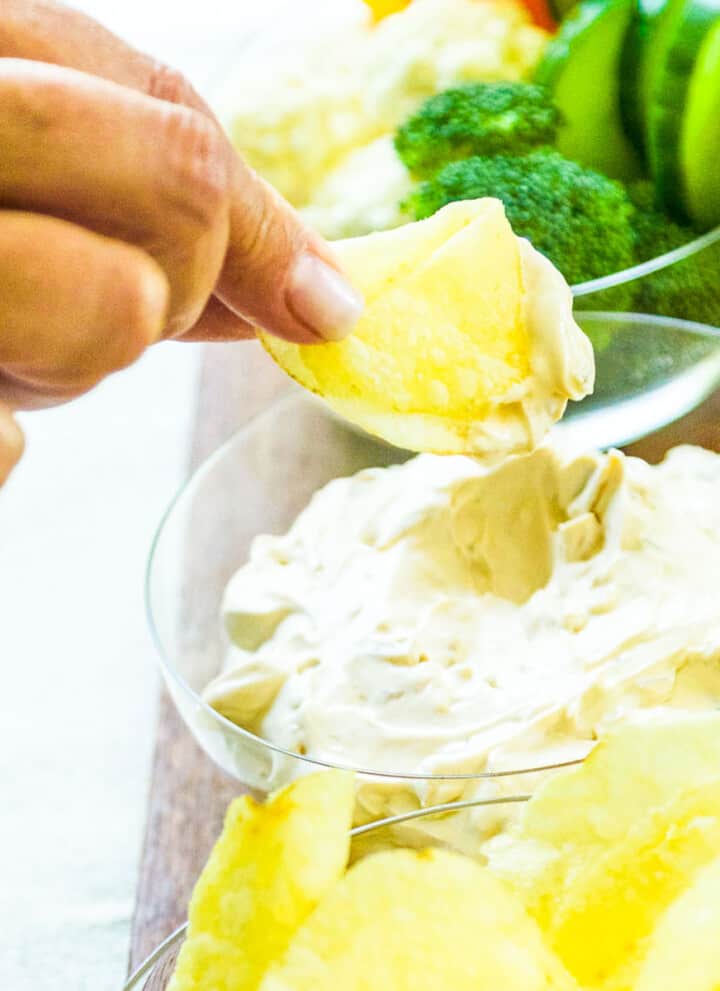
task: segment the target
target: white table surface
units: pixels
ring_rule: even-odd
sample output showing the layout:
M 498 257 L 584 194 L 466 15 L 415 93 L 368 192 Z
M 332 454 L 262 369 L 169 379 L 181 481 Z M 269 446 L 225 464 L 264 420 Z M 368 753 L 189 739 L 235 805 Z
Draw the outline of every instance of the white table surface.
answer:
M 29 450 L 15 477 L 0 494 L 0 660 L 3 672 L 0 716 L 0 986 L 5 991 L 44 991 L 61 986 L 69 991 L 110 991 L 121 986 L 144 818 L 156 695 L 152 650 L 145 627 L 142 600 L 143 561 L 159 514 L 182 478 L 199 348 L 164 344 L 135 367 L 103 384 L 96 392 L 64 408 L 24 418 Z
M 156 348 L 136 366 L 110 379 L 92 394 L 64 408 L 23 417 L 29 450 L 13 478 L 0 495 L 0 650 L 0 989 L 13 991 L 115 991 L 124 978 L 149 775 L 157 688 L 152 647 L 146 630 L 142 601 L 143 568 L 151 536 L 162 510 L 184 475 L 200 348 L 167 343 Z M 243 1 L 203 0 L 199 3 L 86 0 L 78 4 L 139 46 L 183 68 L 206 92 L 219 63 L 231 53 L 245 23 L 273 16 L 274 0 L 260 4 Z M 343 0 L 323 0 L 317 6 L 337 5 Z

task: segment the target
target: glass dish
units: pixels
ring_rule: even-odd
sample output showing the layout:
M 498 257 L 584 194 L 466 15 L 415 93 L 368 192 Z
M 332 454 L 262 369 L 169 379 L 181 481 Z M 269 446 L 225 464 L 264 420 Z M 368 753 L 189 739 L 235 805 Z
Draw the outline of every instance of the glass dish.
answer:
M 288 752 L 231 722 L 203 701 L 201 691 L 221 669 L 228 644 L 220 615 L 223 592 L 231 576 L 245 562 L 251 542 L 260 533 L 284 533 L 316 490 L 332 479 L 369 467 L 388 465 L 406 459 L 409 455 L 353 430 L 327 413 L 324 406 L 308 394 L 294 390 L 238 433 L 204 463 L 173 502 L 161 524 L 152 549 L 147 576 L 147 608 L 166 684 L 182 718 L 203 749 L 224 771 L 259 793 L 269 792 L 310 771 L 333 764 L 315 756 Z M 506 798 L 530 791 L 537 780 L 558 765 L 550 759 L 540 767 L 518 767 L 493 773 L 419 774 L 392 767 L 347 767 L 358 774 L 357 824 L 389 816 L 456 800 Z M 490 809 L 486 821 L 488 832 L 500 827 L 505 809 Z M 453 837 L 452 842 L 462 847 L 464 837 Z
M 204 750 L 224 771 L 260 793 L 272 790 L 303 774 L 328 764 L 320 757 L 289 752 L 232 723 L 204 702 L 200 692 L 221 669 L 227 644 L 219 613 L 226 583 L 246 560 L 251 542 L 260 533 L 284 533 L 315 492 L 330 480 L 365 468 L 401 462 L 409 455 L 351 428 L 328 413 L 320 401 L 292 386 L 287 396 L 240 431 L 202 465 L 173 502 L 162 521 L 153 546 L 147 572 L 147 608 L 167 687 L 184 721 Z M 660 342 L 668 334 L 689 344 L 712 345 L 710 353 L 679 375 L 658 374 L 653 390 L 641 389 L 576 412 L 560 428 L 580 447 L 620 444 L 644 433 L 650 428 L 641 411 L 655 402 L 663 412 L 650 414 L 653 419 L 673 419 L 714 386 L 720 376 L 720 336 L 717 331 L 665 319 L 606 314 L 582 314 L 583 323 L 600 319 L 618 334 L 635 334 L 639 340 Z M 487 774 L 470 767 L 462 775 L 409 774 L 404 768 L 351 766 L 359 782 L 357 822 L 366 822 L 425 806 L 465 799 L 500 799 L 531 791 L 538 780 L 558 765 L 551 756 L 538 767 L 521 766 Z M 489 817 L 488 829 L 499 827 L 497 816 Z M 603 386 L 602 363 L 598 386 Z
M 404 843 L 403 836 L 396 831 L 405 823 L 420 819 L 457 817 L 465 815 L 473 810 L 458 803 L 448 805 L 432 807 L 352 829 L 353 844 L 351 851 L 351 861 L 383 848 Z M 150 953 L 129 978 L 122 991 L 166 991 L 185 937 L 187 926 L 186 922 L 172 933 Z M 527 796 L 519 796 L 514 802 L 521 803 L 527 800 Z M 470 803 L 473 807 L 479 803 Z
M 586 448 L 618 447 L 639 439 L 665 426 L 694 409 L 720 385 L 720 329 L 699 323 L 661 316 L 635 313 L 576 311 L 575 316 L 581 327 L 594 339 L 604 341 L 604 348 L 595 350 L 596 380 L 594 393 L 580 403 L 569 403 L 564 419 L 558 427 L 576 446 Z

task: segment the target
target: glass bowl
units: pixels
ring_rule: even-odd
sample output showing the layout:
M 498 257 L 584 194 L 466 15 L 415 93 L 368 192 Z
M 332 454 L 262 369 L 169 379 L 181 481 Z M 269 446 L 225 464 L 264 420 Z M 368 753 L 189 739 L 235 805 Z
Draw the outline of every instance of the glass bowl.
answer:
M 357 827 L 352 830 L 351 862 L 378 850 L 406 844 L 402 828 L 420 820 L 457 818 L 472 815 L 474 809 L 485 803 L 472 802 L 468 803 L 455 803 L 427 808 Z M 132 974 L 124 986 L 122 991 L 166 991 L 188 928 L 186 923 L 179 927 L 157 946 Z M 424 845 L 438 845 L 438 841 L 432 838 L 426 829 L 423 834 L 431 837 Z M 517 804 L 527 801 L 528 796 L 519 796 L 512 801 Z
M 720 329 L 705 324 L 661 316 L 636 313 L 575 311 L 576 320 L 595 342 L 596 380 L 594 393 L 579 403 L 569 403 L 565 416 L 558 428 L 579 448 L 604 448 L 628 444 L 658 430 L 694 409 L 720 385 Z
M 123 987 L 123 991 L 166 991 L 176 963 L 178 954 L 183 942 L 187 926 L 183 924 L 154 949 L 151 953 L 133 973 Z
M 260 794 L 274 790 L 305 773 L 335 764 L 319 755 L 291 753 L 234 724 L 207 704 L 200 695 L 206 684 L 220 672 L 228 644 L 220 615 L 223 592 L 231 576 L 245 562 L 251 542 L 260 533 L 284 533 L 316 490 L 331 480 L 370 467 L 387 465 L 405 460 L 409 455 L 353 430 L 327 413 L 323 404 L 296 389 L 241 430 L 202 465 L 172 503 L 161 524 L 152 548 L 147 575 L 147 604 L 152 633 L 158 649 L 165 682 L 182 718 L 202 748 L 226 772 Z M 537 767 L 519 767 L 487 773 L 433 774 L 418 774 L 391 767 L 346 766 L 358 775 L 356 824 L 453 801 L 503 799 L 530 792 L 536 782 L 566 760 L 557 756 Z M 486 809 L 487 833 L 501 827 L 509 806 Z M 465 840 L 458 836 L 451 841 L 461 849 Z M 437 823 L 440 834 L 448 824 Z
M 261 533 L 284 533 L 314 493 L 330 480 L 367 468 L 404 461 L 409 455 L 352 428 L 328 413 L 323 403 L 292 386 L 289 394 L 235 435 L 199 468 L 171 505 L 161 523 L 150 556 L 146 585 L 148 614 L 167 687 L 185 723 L 206 753 L 227 773 L 261 793 L 279 788 L 298 776 L 323 766 L 336 766 L 321 755 L 291 753 L 234 724 L 203 701 L 201 691 L 221 669 L 228 644 L 220 616 L 223 591 L 235 571 L 246 562 L 251 541 Z M 578 448 L 621 444 L 647 432 L 651 425 L 680 415 L 720 380 L 720 333 L 711 329 L 661 318 L 632 315 L 582 313 L 583 325 L 599 320 L 620 338 L 628 335 L 657 349 L 665 339 L 708 348 L 708 353 L 677 375 L 671 368 L 659 367 L 653 383 L 578 408 L 560 428 Z M 529 792 L 567 756 L 550 754 L 536 766 L 521 766 L 482 773 L 482 765 L 464 767 L 461 774 L 413 774 L 405 768 L 350 766 L 358 774 L 358 824 L 432 805 L 467 799 L 502 799 Z M 506 808 L 487 810 L 487 831 L 501 828 Z M 599 362 L 599 385 L 608 397 L 613 391 Z

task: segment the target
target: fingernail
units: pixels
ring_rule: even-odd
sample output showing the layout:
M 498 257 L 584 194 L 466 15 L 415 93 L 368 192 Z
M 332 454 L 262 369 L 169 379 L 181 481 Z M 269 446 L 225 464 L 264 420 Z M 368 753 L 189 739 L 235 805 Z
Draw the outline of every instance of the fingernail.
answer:
M 166 276 L 160 269 L 147 267 L 143 274 L 143 303 L 147 341 L 149 345 L 155 343 L 161 339 L 166 328 L 167 316 L 169 301 L 169 288 Z
M 346 280 L 340 273 L 314 254 L 304 253 L 296 262 L 290 278 L 286 299 L 288 307 L 295 318 L 327 341 L 340 341 L 350 333 L 361 315 L 364 304 L 362 297 Z

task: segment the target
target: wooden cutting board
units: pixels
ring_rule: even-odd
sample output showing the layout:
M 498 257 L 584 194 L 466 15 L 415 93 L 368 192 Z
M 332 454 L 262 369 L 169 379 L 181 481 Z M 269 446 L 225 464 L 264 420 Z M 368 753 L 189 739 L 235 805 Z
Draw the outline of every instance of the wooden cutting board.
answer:
M 160 698 L 147 819 L 130 948 L 130 971 L 134 970 L 159 942 L 185 920 L 190 892 L 221 826 L 224 813 L 230 800 L 243 792 L 242 786 L 219 770 L 202 751 L 185 726 L 165 690 Z M 188 469 L 197 467 L 205 458 L 255 414 L 265 408 L 288 389 L 288 381 L 256 342 L 239 345 L 216 345 L 206 347 L 199 385 Z
M 165 693 L 160 702 L 146 832 L 132 935 L 130 965 L 133 970 L 165 936 L 184 921 L 190 892 L 221 826 L 223 816 L 229 800 L 243 791 L 242 786 L 222 773 L 199 748 L 186 729 Z M 265 407 L 288 388 L 287 381 L 255 343 L 239 345 L 215 345 L 207 348 L 200 383 L 189 467 L 194 468 L 250 417 Z M 627 450 L 653 461 L 661 459 L 666 450 L 679 443 L 695 443 L 720 451 L 720 391 L 701 408 L 666 429 Z

